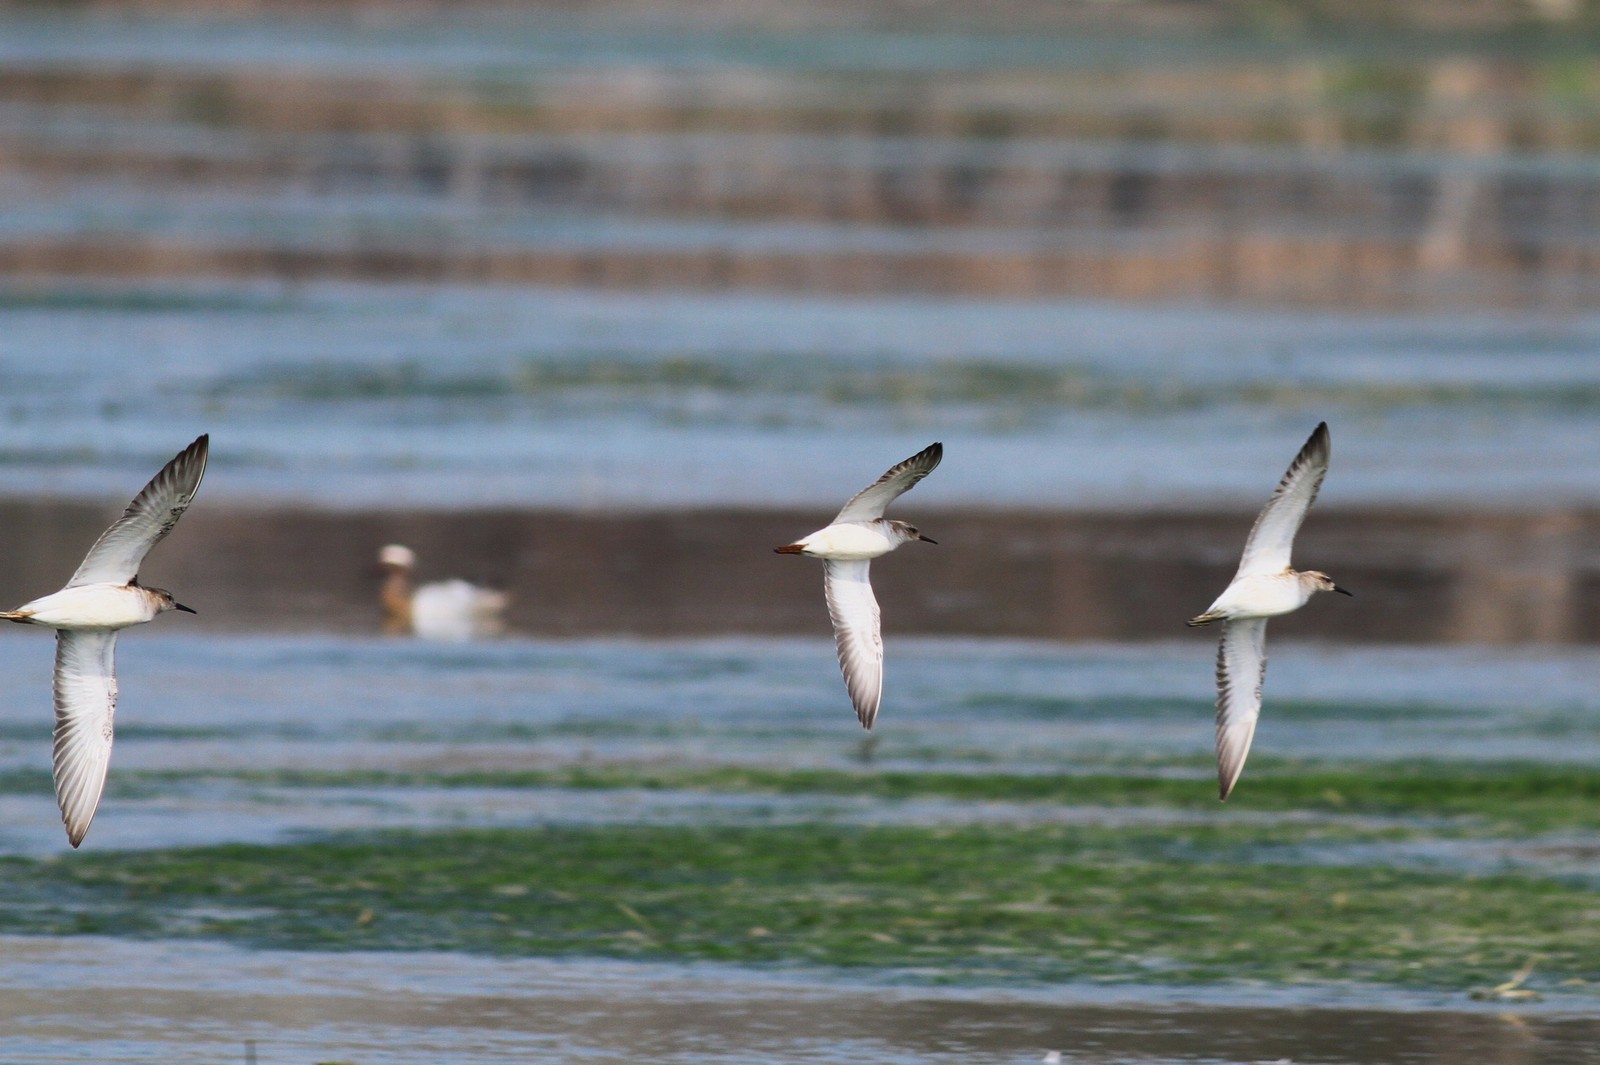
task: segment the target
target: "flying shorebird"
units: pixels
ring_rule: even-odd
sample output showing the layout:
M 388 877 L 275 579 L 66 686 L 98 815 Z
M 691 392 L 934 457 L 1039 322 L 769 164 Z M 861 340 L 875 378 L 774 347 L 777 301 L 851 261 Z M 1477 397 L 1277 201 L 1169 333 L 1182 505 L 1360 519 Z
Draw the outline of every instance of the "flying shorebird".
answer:
M 201 435 L 162 469 L 134 499 L 124 514 L 101 535 L 64 589 L 0 615 L 0 619 L 57 629 L 54 698 L 56 717 L 53 752 L 56 795 L 70 843 L 75 849 L 86 835 L 102 794 L 110 755 L 118 687 L 114 671 L 116 630 L 147 622 L 168 609 L 196 613 L 164 590 L 139 585 L 136 571 L 149 550 L 171 531 L 194 497 L 207 465 L 209 435 Z
M 942 459 L 942 444 L 937 442 L 886 471 L 878 480 L 849 500 L 828 526 L 793 543 L 775 548 L 777 553 L 800 554 L 825 560 L 825 592 L 842 673 L 861 725 L 870 731 L 882 702 L 883 656 L 879 608 L 869 583 L 869 561 L 911 541 L 935 542 L 907 523 L 882 517 L 888 505 L 930 473 Z
M 1265 636 L 1267 619 L 1299 609 L 1319 590 L 1353 595 L 1319 570 L 1296 571 L 1289 566 L 1293 540 L 1315 498 L 1328 469 L 1331 439 L 1325 422 L 1318 425 L 1292 463 L 1269 502 L 1257 518 L 1247 540 L 1240 565 L 1231 583 L 1207 610 L 1187 623 L 1193 627 L 1219 620 L 1224 622 L 1216 669 L 1218 690 L 1216 732 L 1220 798 L 1226 801 L 1241 774 L 1259 717 L 1266 661 Z

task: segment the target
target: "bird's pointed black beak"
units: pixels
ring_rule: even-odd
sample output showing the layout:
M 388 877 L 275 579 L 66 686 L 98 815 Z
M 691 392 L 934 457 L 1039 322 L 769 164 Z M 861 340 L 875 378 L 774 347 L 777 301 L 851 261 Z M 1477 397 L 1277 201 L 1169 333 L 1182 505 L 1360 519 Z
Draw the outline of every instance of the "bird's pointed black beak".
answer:
M 176 610 L 194 614 L 198 613 L 196 610 L 180 603 L 174 602 L 173 607 Z
M 938 542 L 926 536 L 919 533 L 917 538 L 921 541 L 937 545 Z
M 1334 592 L 1348 596 L 1353 597 L 1353 592 L 1340 586 L 1335 585 L 1331 588 Z

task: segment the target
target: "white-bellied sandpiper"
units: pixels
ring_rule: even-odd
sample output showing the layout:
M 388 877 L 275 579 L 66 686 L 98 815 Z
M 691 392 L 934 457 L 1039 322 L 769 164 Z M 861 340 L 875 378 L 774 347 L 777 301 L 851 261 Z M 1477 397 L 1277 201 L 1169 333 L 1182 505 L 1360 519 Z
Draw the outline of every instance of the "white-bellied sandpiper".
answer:
M 778 553 L 802 554 L 825 561 L 825 593 L 842 673 L 860 723 L 871 730 L 882 700 L 883 663 L 880 612 L 869 581 L 869 561 L 911 541 L 935 542 L 907 523 L 882 517 L 888 505 L 930 473 L 942 459 L 942 444 L 937 442 L 886 471 L 878 480 L 850 500 L 829 525 L 793 543 L 775 548 Z
M 1224 623 L 1216 665 L 1217 697 L 1216 737 L 1220 798 L 1226 801 L 1241 774 L 1259 717 L 1266 661 L 1265 636 L 1267 619 L 1297 610 L 1317 592 L 1325 590 L 1352 595 L 1318 570 L 1297 571 L 1289 567 L 1293 541 L 1328 471 L 1331 444 L 1326 422 L 1319 424 L 1291 464 L 1275 492 L 1257 518 L 1248 537 L 1239 568 L 1230 584 L 1205 612 L 1187 622 L 1192 627 L 1220 620 Z
M 191 502 L 205 473 L 208 456 L 208 435 L 202 435 L 166 465 L 133 500 L 126 512 L 99 537 L 64 589 L 0 614 L 0 619 L 57 629 L 57 648 L 54 677 L 55 721 L 53 755 L 56 794 L 70 843 L 77 848 L 87 832 L 103 792 L 113 739 L 113 722 L 118 692 L 113 659 L 117 630 L 149 621 L 168 609 L 194 613 L 165 590 L 141 586 L 136 578 L 139 567 L 149 550 L 170 532 Z

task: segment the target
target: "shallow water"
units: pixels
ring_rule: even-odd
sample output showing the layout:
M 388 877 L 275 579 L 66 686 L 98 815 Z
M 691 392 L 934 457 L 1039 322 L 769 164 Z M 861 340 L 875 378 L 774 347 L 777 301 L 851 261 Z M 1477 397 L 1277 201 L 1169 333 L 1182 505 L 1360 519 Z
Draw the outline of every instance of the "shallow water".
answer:
M 1053 1049 L 1065 1062 L 1147 1064 L 1283 1061 L 1357 1065 L 1441 1065 L 1468 1060 L 1493 1065 L 1590 1061 L 1600 1021 L 1547 1008 L 1472 1008 L 1423 996 L 1321 991 L 1311 998 L 1290 989 L 1168 994 L 1086 987 L 1034 992 L 893 986 L 845 976 L 611 962 L 496 961 L 445 955 L 319 955 L 85 938 L 68 942 L 0 937 L 0 1054 L 9 1060 L 210 1062 L 243 1060 L 248 1039 L 262 1062 L 347 1060 L 375 1065 L 423 1060 L 767 1063 L 815 1061 L 887 1064 L 919 1062 L 1035 1063 Z M 142 973 L 136 989 L 124 982 L 130 972 Z
M 214 18 L 5 13 L 0 84 L 0 492 L 120 498 L 192 433 L 215 431 L 215 460 L 204 498 L 346 507 L 831 505 L 896 459 L 941 438 L 949 458 L 916 497 L 934 505 L 1070 508 L 1253 505 L 1318 419 L 1336 430 L 1325 505 L 1593 506 L 1600 498 L 1590 462 L 1600 409 L 1599 331 L 1585 234 L 1593 230 L 1592 59 L 1530 41 L 1462 42 L 1366 33 L 1288 43 L 1283 34 L 1124 34 L 1006 25 L 1025 4 L 965 26 L 943 10 L 855 26 L 840 10 L 762 11 L 722 25 L 674 6 L 638 11 L 297 13 Z
M 1311 523 L 1390 567 L 1354 605 L 1370 617 L 1449 616 L 1418 639 L 1584 640 L 1594 567 L 1575 510 L 1600 504 L 1592 457 L 1600 428 L 1600 327 L 1586 242 L 1594 203 L 1593 60 L 1396 38 L 1281 47 L 1274 39 L 1048 33 L 683 26 L 669 7 L 647 28 L 626 20 L 186 18 L 0 15 L 0 492 L 17 500 L 6 580 L 55 569 L 83 521 L 28 499 L 92 498 L 112 511 L 194 433 L 212 431 L 215 459 L 187 534 L 207 534 L 208 554 L 162 549 L 210 600 L 193 628 L 153 626 L 123 639 L 117 757 L 88 851 L 296 839 L 404 827 L 680 824 L 1243 826 L 1359 829 L 1250 860 L 1488 874 L 1513 870 L 1588 887 L 1600 879 L 1600 848 L 1581 830 L 1521 839 L 1447 834 L 1448 818 L 1052 803 L 665 789 L 282 783 L 273 772 L 399 769 L 424 775 L 610 764 L 1163 774 L 1210 792 L 1213 637 L 1139 645 L 889 638 L 889 701 L 871 740 L 849 713 L 808 571 L 804 639 L 508 641 L 457 648 L 360 638 L 371 587 L 319 573 L 317 595 L 261 607 L 296 507 L 351 509 L 326 571 L 353 572 L 396 527 L 434 537 L 439 572 L 496 578 L 519 548 L 522 577 L 575 569 L 561 593 L 599 602 L 575 624 L 553 581 L 518 586 L 528 631 L 638 632 L 636 601 L 582 586 L 583 565 L 505 517 L 452 556 L 461 507 L 620 510 L 805 506 L 824 514 L 895 459 L 942 438 L 947 461 L 908 501 L 953 516 L 962 508 L 1251 511 L 1318 419 L 1334 424 L 1335 456 L 1322 507 L 1369 509 L 1361 521 Z M 570 959 L 505 961 L 427 953 L 334 954 L 78 937 L 0 937 L 0 1059 L 178 1061 L 296 1061 L 1029 1062 L 1057 1049 L 1066 1062 L 1550 1063 L 1591 1060 L 1600 1035 L 1584 991 L 1516 1006 L 1358 987 L 952 986 L 949 972 L 852 973 Z M 1401 767 L 1422 760 L 1588 766 L 1600 756 L 1600 657 L 1586 648 L 1326 647 L 1276 640 L 1255 758 Z M 8 625 L 0 647 L 0 855 L 72 861 L 49 789 L 50 641 Z M 1006 565 L 1052 576 L 1048 595 L 1081 611 L 1100 562 L 1039 551 Z M 676 631 L 757 631 L 742 620 L 681 624 L 669 591 L 641 580 L 637 547 L 607 540 Z M 931 631 L 983 632 L 998 608 L 962 609 L 964 586 L 927 584 L 946 612 Z M 1436 545 L 1421 521 L 1391 530 L 1384 515 L 1420 505 L 1467 515 Z M 1179 563 L 1207 572 L 1231 553 L 1243 526 Z M 1021 530 L 1039 543 L 1116 535 L 1093 525 Z M 671 583 L 722 548 L 689 537 Z M 913 566 L 883 566 L 881 592 L 893 603 Z M 983 548 L 976 530 L 945 552 L 956 570 Z M 346 635 L 262 636 L 282 620 Z M 1386 579 L 1420 557 L 1423 589 Z M 763 595 L 740 575 L 718 602 Z M 1263 309 L 1261 299 L 1344 311 Z
M 1600 423 L 1600 320 L 1588 317 L 1305 315 L 1093 304 L 609 294 L 482 288 L 397 288 L 321 284 L 12 288 L 5 309 L 7 358 L 0 365 L 0 491 L 120 497 L 199 430 L 215 432 L 205 498 L 346 506 L 573 506 L 611 508 L 720 504 L 829 506 L 903 455 L 942 438 L 948 459 L 916 495 L 924 505 L 1098 507 L 1253 505 L 1319 419 L 1334 425 L 1335 459 L 1322 504 L 1593 505 L 1600 497 L 1590 458 Z
M 119 731 L 111 781 L 88 848 L 281 841 L 331 830 L 478 825 L 838 821 L 865 823 L 1197 823 L 1194 814 L 1096 807 L 1088 790 L 1081 809 L 1044 804 L 697 793 L 358 784 L 332 788 L 271 781 L 272 772 L 393 770 L 423 775 L 521 771 L 620 762 L 665 768 L 689 766 L 1090 773 L 1157 766 L 1208 789 L 1212 725 L 1210 640 L 1187 645 L 1085 646 L 890 638 L 888 699 L 877 732 L 867 738 L 849 713 L 826 640 L 510 642 L 454 647 L 337 637 L 199 638 L 139 634 L 121 641 Z M 1317 648 L 1287 644 L 1276 650 L 1255 758 L 1406 764 L 1420 759 L 1588 764 L 1600 758 L 1600 657 L 1587 650 Z M 0 795 L 0 854 L 66 853 L 46 778 L 49 764 L 48 641 L 20 633 L 0 642 L 0 682 L 19 696 L 0 708 L 0 771 L 38 772 Z M 1414 860 L 1484 868 L 1537 860 L 1505 846 L 1452 847 L 1434 854 L 1413 848 Z M 1555 847 L 1543 858 L 1576 875 L 1591 872 L 1580 848 L 1570 855 Z
M 890 639 L 891 689 L 876 740 L 867 745 L 847 710 L 826 640 L 507 642 L 455 647 L 344 637 L 200 637 L 141 632 L 122 641 L 120 731 L 110 787 L 86 849 L 294 840 L 330 831 L 404 827 L 720 822 L 1201 824 L 1222 815 L 1237 823 L 1272 823 L 1272 815 L 1217 808 L 1217 814 L 928 799 L 862 801 L 846 796 L 414 786 L 291 787 L 238 774 L 304 769 L 513 770 L 622 760 L 668 767 L 701 764 L 1077 772 L 1158 766 L 1210 789 L 1210 643 L 1125 646 Z M 0 1056 L 11 1060 L 242 1061 L 245 1040 L 256 1040 L 260 1061 L 566 1060 L 739 1061 L 1037 1061 L 1052 1048 L 1070 1062 L 1457 1062 L 1582 1062 L 1600 1031 L 1574 1003 L 1477 1008 L 1460 995 L 1382 994 L 1360 988 L 1227 985 L 1210 989 L 1075 985 L 1052 990 L 939 985 L 939 973 L 860 974 L 583 960 L 505 961 L 405 952 L 380 957 L 83 938 L 11 937 L 0 943 Z M 1506 759 L 1590 763 L 1600 756 L 1594 652 L 1328 648 L 1288 645 L 1277 650 L 1255 757 L 1333 760 Z M 48 640 L 23 631 L 0 641 L 0 684 L 17 695 L 0 707 L 0 771 L 35 770 L 0 794 L 0 854 L 67 855 L 45 773 L 49 756 Z M 1587 838 L 1567 836 L 1532 849 L 1507 840 L 1354 844 L 1270 859 L 1496 872 L 1524 866 L 1569 879 L 1600 876 Z
M 186 773 L 394 769 L 421 773 L 533 769 L 588 762 L 904 769 L 1068 773 L 1167 763 L 1201 781 L 1208 777 L 1212 737 L 1212 640 L 1152 645 L 1058 645 L 1022 642 L 888 639 L 888 697 L 871 740 L 853 721 L 827 640 L 505 642 L 457 646 L 331 636 L 209 638 L 138 632 L 119 641 L 119 731 L 110 791 L 90 842 L 160 846 L 171 842 L 263 837 L 247 812 L 257 803 L 273 832 L 348 826 L 403 823 L 407 813 L 376 791 L 368 809 L 331 813 L 313 800 L 254 787 L 222 792 L 180 786 Z M 1585 764 L 1600 760 L 1600 654 L 1587 649 L 1390 648 L 1318 647 L 1285 642 L 1274 649 L 1265 713 L 1253 748 L 1256 757 L 1361 762 L 1443 760 Z M 49 639 L 24 629 L 0 640 L 0 684 L 17 695 L 0 708 L 0 770 L 49 770 Z M 172 794 L 118 796 L 118 769 L 179 774 Z M 464 801 L 455 813 L 414 809 L 422 822 L 513 816 L 493 805 Z M 135 831 L 116 827 L 146 803 L 164 812 Z M 34 850 L 14 837 L 0 836 L 0 850 Z M 551 815 L 529 803 L 529 824 Z

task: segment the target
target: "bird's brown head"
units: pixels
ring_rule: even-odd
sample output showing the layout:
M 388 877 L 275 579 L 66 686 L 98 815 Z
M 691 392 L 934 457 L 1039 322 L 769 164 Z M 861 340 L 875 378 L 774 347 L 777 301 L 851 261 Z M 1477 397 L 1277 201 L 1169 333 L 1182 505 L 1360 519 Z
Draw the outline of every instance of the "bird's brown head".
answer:
M 154 597 L 157 603 L 159 612 L 174 610 L 193 614 L 197 614 L 196 610 L 177 602 L 174 596 L 166 590 L 157 588 L 146 588 L 145 591 Z
M 1302 571 L 1301 576 L 1310 580 L 1316 590 L 1334 592 L 1353 597 L 1353 592 L 1339 586 L 1327 575 L 1319 571 Z

